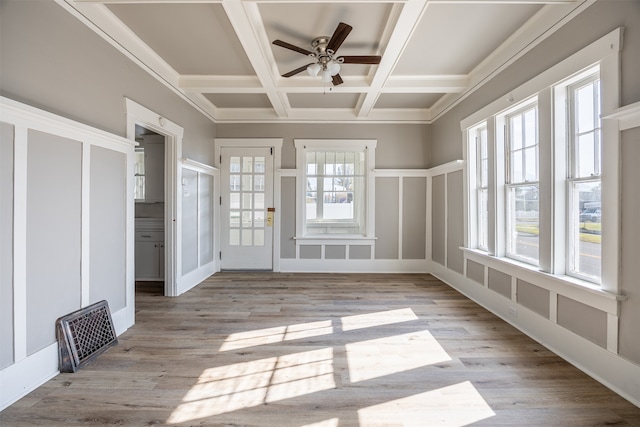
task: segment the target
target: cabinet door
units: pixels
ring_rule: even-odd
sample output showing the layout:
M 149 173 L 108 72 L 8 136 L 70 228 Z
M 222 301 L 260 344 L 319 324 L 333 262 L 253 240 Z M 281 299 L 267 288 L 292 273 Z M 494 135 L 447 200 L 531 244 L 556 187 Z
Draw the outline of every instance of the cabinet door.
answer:
M 137 241 L 135 245 L 135 275 L 136 279 L 160 279 L 160 250 L 159 248 L 162 244 L 158 242 L 153 242 Z

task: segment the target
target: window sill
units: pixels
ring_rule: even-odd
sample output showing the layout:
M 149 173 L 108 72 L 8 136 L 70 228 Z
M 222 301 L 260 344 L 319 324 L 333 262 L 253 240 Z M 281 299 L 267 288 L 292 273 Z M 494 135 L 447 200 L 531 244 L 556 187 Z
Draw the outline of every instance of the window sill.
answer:
M 619 315 L 619 302 L 627 299 L 624 295 L 616 294 L 602 290 L 599 285 L 566 275 L 555 275 L 541 271 L 535 266 L 508 258 L 496 257 L 482 250 L 466 248 L 461 248 L 465 254 L 465 258 L 502 272 L 515 278 L 523 280 L 546 290 L 572 299 L 614 315 Z

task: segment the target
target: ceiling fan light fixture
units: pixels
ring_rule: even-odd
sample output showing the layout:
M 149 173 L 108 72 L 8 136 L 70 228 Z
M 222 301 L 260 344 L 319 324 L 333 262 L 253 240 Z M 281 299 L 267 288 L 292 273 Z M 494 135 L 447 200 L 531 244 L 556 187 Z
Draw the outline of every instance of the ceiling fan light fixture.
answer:
M 322 78 L 323 82 L 329 83 L 327 82 L 332 82 L 332 76 L 330 71 L 328 70 L 324 70 L 322 73 Z
M 315 63 L 308 66 L 307 69 L 308 74 L 313 77 L 317 77 L 319 72 L 320 72 L 321 68 L 320 64 L 316 63 Z
M 340 65 L 336 62 L 331 62 L 329 66 L 328 65 L 328 70 L 331 76 L 333 76 L 337 75 L 340 71 Z

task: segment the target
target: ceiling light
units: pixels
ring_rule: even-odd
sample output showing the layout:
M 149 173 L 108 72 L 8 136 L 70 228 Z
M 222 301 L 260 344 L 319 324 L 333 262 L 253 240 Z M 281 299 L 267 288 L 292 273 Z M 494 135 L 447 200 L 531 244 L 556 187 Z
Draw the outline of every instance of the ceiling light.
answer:
M 308 74 L 313 77 L 317 77 L 319 72 L 320 72 L 321 68 L 320 64 L 316 63 L 315 63 L 308 66 L 307 69 Z

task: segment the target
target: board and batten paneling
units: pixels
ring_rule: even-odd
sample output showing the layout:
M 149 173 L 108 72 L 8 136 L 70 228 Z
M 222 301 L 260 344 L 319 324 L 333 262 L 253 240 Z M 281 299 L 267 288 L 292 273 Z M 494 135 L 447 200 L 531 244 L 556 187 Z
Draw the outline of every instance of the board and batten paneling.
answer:
M 133 289 L 133 166 L 134 142 L 68 119 L 1 97 L 0 104 L 2 143 L 1 227 L 2 303 L 2 329 L 2 344 L 0 378 L 0 410 L 58 373 L 58 356 L 54 322 L 57 318 L 86 306 L 96 300 L 106 299 L 109 304 L 117 334 L 124 332 L 134 322 Z M 13 343 L 4 346 L 9 336 Z M 12 177 L 4 177 L 12 171 Z
M 281 211 L 280 244 L 280 257 L 283 259 L 295 259 L 296 255 L 296 247 L 294 239 L 296 227 L 296 178 L 293 176 L 282 176 L 281 181 L 281 202 L 280 207 Z
M 122 213 L 126 212 L 127 196 L 127 161 L 126 154 L 101 147 L 91 147 L 90 152 L 91 169 L 90 186 L 90 233 L 91 237 L 90 246 L 91 259 L 90 272 L 90 295 L 89 302 L 94 303 L 105 299 L 109 301 L 109 307 L 111 311 L 118 311 L 126 307 L 126 296 L 125 287 L 112 285 L 126 282 L 126 258 L 122 257 L 126 250 L 126 218 Z
M 81 307 L 81 261 L 82 153 L 82 142 L 40 131 L 28 130 L 26 167 L 27 171 L 26 254 L 27 324 L 27 354 L 31 355 L 56 342 L 54 321 L 58 318 Z
M 14 158 L 14 128 L 11 124 L 0 122 L 0 370 L 14 363 L 14 341 L 13 320 L 14 312 L 13 303 L 14 299 L 13 286 L 13 218 Z
M 182 249 L 181 253 L 182 261 L 182 273 L 185 274 L 192 272 L 198 267 L 198 211 L 197 172 L 186 169 L 182 173 Z
M 402 203 L 402 259 L 413 259 L 424 260 L 426 257 L 426 237 L 427 183 L 426 177 L 404 177 L 402 180 L 402 194 L 403 198 Z
M 216 255 L 218 244 L 216 237 L 216 217 L 219 213 L 214 202 L 219 196 L 219 169 L 184 157 L 181 161 L 181 201 L 180 205 L 181 219 L 181 243 L 180 266 L 181 276 L 178 282 L 178 290 L 180 294 L 190 289 L 212 274 L 219 270 Z
M 376 223 L 375 227 L 377 240 L 376 244 L 375 259 L 398 259 L 399 255 L 399 237 L 398 235 L 400 226 L 399 221 L 399 210 L 390 208 L 395 206 L 399 206 L 399 177 L 380 177 L 376 179 Z

